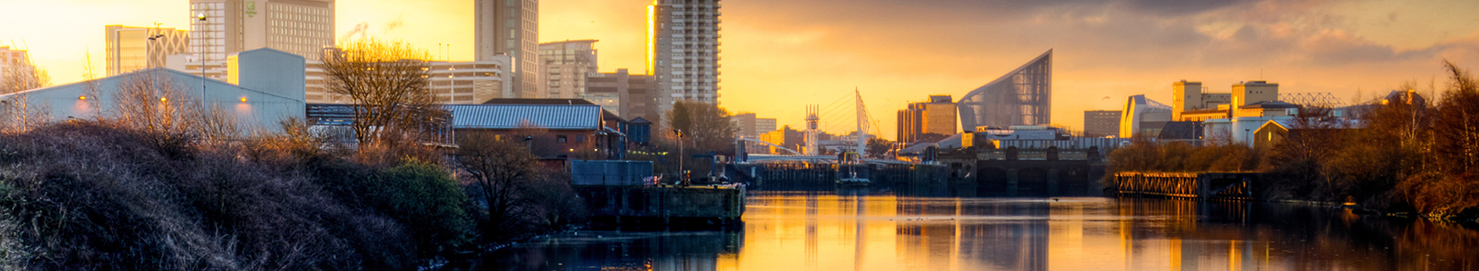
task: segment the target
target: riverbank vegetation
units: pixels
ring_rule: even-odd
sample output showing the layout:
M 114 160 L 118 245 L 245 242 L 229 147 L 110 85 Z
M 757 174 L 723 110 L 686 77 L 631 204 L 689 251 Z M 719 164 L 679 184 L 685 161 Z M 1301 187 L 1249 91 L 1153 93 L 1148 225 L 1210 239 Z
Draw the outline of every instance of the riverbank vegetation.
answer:
M 228 116 L 214 113 L 184 96 L 174 83 L 141 84 L 146 73 L 127 75 L 116 95 L 119 102 L 97 116 L 9 128 L 0 131 L 0 270 L 413 270 L 471 254 L 505 241 L 580 224 L 584 216 L 582 203 L 568 186 L 568 176 L 540 167 L 526 146 L 482 138 L 456 138 L 465 149 L 427 141 L 442 135 L 427 134 L 426 125 L 437 125 L 439 111 L 407 103 L 383 106 L 416 118 L 385 117 L 374 127 L 313 127 L 304 119 L 283 120 L 280 133 L 246 132 Z M 502 205 L 490 205 L 484 184 L 466 160 L 478 153 L 518 158 L 488 162 L 489 167 L 515 168 L 528 173 L 494 185 L 509 192 L 496 195 L 510 200 Z M 335 91 L 389 92 L 375 80 L 351 81 L 337 78 Z M 396 90 L 401 100 L 422 101 L 425 91 Z M 0 111 L 5 122 L 35 117 L 27 112 Z M 506 211 L 490 211 L 490 206 L 513 206 Z M 407 46 L 363 46 L 354 48 L 403 48 Z M 401 67 L 401 71 L 424 72 L 423 68 Z M 396 64 L 412 65 L 419 62 L 409 59 Z M 375 114 L 381 111 L 362 111 L 355 114 Z
M 1131 146 L 1114 151 L 1108 158 L 1110 173 L 1122 171 L 1256 171 L 1266 173 L 1260 197 L 1270 199 L 1286 199 L 1357 203 L 1372 208 L 1395 211 L 1412 211 L 1436 218 L 1479 218 L 1479 92 L 1477 80 L 1465 70 L 1446 62 L 1444 67 L 1449 76 L 1448 85 L 1436 103 L 1412 89 L 1414 84 L 1365 104 L 1351 107 L 1355 120 L 1340 120 L 1330 115 L 1328 109 L 1304 108 L 1291 125 L 1301 130 L 1299 136 L 1292 135 L 1278 144 L 1262 149 L 1249 148 L 1242 143 L 1222 144 L 1210 142 L 1199 148 L 1179 142 L 1157 143 L 1138 139 Z

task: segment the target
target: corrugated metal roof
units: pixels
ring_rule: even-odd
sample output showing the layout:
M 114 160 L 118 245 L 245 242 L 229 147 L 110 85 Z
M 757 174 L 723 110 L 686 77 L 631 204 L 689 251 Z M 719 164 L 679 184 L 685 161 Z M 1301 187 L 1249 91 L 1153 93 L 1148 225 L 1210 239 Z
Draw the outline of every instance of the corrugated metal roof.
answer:
M 445 108 L 450 111 L 453 117 L 453 129 L 512 129 L 519 128 L 520 124 L 526 121 L 542 128 L 551 129 L 572 129 L 595 130 L 600 128 L 601 110 L 600 105 L 518 105 L 496 104 L 484 104 L 480 105 L 449 105 Z

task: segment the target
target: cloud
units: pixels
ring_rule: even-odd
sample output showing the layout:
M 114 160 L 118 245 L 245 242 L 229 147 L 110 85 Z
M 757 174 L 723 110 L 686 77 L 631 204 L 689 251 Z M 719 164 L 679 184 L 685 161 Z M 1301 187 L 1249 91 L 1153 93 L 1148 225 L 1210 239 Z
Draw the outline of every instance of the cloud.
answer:
M 1158 96 L 1169 95 L 1169 82 L 1180 79 L 1201 80 L 1215 87 L 1255 78 L 1278 81 L 1293 92 L 1333 92 L 1383 88 L 1415 78 L 1426 78 L 1436 70 L 1438 58 L 1459 58 L 1458 63 L 1479 58 L 1479 26 L 1466 28 L 1470 36 L 1399 48 L 1386 40 L 1363 36 L 1351 18 L 1374 14 L 1385 19 L 1392 11 L 1360 9 L 1354 12 L 1330 8 L 1350 1 L 1300 0 L 1178 1 L 1169 0 L 1065 1 L 825 0 L 801 1 L 755 0 L 725 4 L 724 21 L 724 103 L 746 111 L 791 105 L 755 102 L 801 90 L 820 99 L 838 95 L 850 85 L 863 85 L 865 99 L 873 96 L 890 101 L 921 100 L 927 94 L 961 94 L 1006 72 L 1050 48 L 1055 49 L 1055 123 L 1078 125 L 1078 110 L 1101 108 L 1095 101 L 1079 101 L 1076 97 L 1121 96 L 1142 93 Z M 902 104 L 870 104 L 874 115 L 885 115 Z M 786 118 L 802 114 L 788 108 L 781 113 L 782 123 L 800 121 Z M 893 120 L 883 119 L 883 127 L 891 127 Z
M 392 31 L 397 29 L 401 27 L 405 24 L 404 21 L 403 16 L 397 16 L 397 17 L 389 21 L 385 24 L 383 32 L 388 35 Z

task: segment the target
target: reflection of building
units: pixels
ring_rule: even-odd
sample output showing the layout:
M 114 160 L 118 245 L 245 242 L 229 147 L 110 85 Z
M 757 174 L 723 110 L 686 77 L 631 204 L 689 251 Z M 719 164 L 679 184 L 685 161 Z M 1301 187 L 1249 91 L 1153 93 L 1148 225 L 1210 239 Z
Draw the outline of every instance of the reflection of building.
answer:
M 582 95 L 575 97 L 588 100 L 624 118 L 633 119 L 640 117 L 650 120 L 657 120 L 662 119 L 657 107 L 657 94 L 653 88 L 655 84 L 653 76 L 629 74 L 628 69 L 617 69 L 616 73 L 592 73 L 585 80 L 585 87 Z
M 106 74 L 110 76 L 141 69 L 165 67 L 167 55 L 187 53 L 189 43 L 189 31 L 172 28 L 142 27 L 133 27 L 118 25 L 106 25 L 105 30 L 106 38 L 105 42 L 108 67 Z
M 76 83 L 37 89 L 0 96 L 6 102 L 23 101 L 35 108 L 44 108 L 51 121 L 62 121 L 73 118 L 82 119 L 110 116 L 119 110 L 120 98 L 125 98 L 121 92 L 125 90 L 158 90 L 161 97 L 149 97 L 147 102 L 158 102 L 167 105 L 192 106 L 204 101 L 206 105 L 234 116 L 243 136 L 257 128 L 269 131 L 280 131 L 280 120 L 291 118 L 302 118 L 305 111 L 303 99 L 303 77 L 304 61 L 302 57 L 284 52 L 265 48 L 233 54 L 230 59 L 231 69 L 240 71 L 230 77 L 229 81 L 205 80 L 198 76 L 163 68 L 148 69 Z
M 648 9 L 648 70 L 656 79 L 661 112 L 669 110 L 675 101 L 690 101 L 717 104 L 719 87 L 719 25 L 720 7 L 719 0 L 656 0 Z
M 1153 137 L 1157 136 L 1166 123 L 1171 121 L 1171 107 L 1149 99 L 1142 95 L 1135 95 L 1129 97 L 1122 111 L 1118 134 L 1121 138 L 1128 138 L 1140 135 Z
M 584 94 L 586 87 L 586 77 L 597 72 L 597 51 L 593 48 L 593 44 L 597 40 L 569 40 L 558 42 L 541 43 L 539 47 L 539 55 L 542 60 L 542 72 L 545 73 L 544 81 L 539 84 L 541 93 L 549 98 L 577 98 Z
M 1084 136 L 1089 137 L 1116 136 L 1119 134 L 1119 128 L 1121 115 L 1121 111 L 1113 110 L 1086 110 L 1084 113 L 1084 119 L 1083 130 Z
M 906 109 L 898 111 L 898 122 L 897 141 L 907 143 L 915 143 L 920 142 L 923 134 L 933 134 L 945 136 L 953 135 L 961 131 L 956 127 L 957 111 L 956 104 L 952 103 L 951 96 L 947 95 L 931 95 L 928 102 L 910 103 Z
M 490 61 L 500 54 L 510 56 L 509 62 L 513 91 L 519 98 L 542 98 L 544 94 L 539 92 L 540 77 L 538 47 L 538 0 L 533 0 L 474 0 L 475 30 L 475 61 Z
M 1012 126 L 1049 124 L 1051 120 L 1050 114 L 1051 102 L 1051 63 L 1052 49 L 1048 51 L 1013 71 L 963 96 L 958 103 L 962 130 L 974 130 L 980 126 L 1003 127 Z

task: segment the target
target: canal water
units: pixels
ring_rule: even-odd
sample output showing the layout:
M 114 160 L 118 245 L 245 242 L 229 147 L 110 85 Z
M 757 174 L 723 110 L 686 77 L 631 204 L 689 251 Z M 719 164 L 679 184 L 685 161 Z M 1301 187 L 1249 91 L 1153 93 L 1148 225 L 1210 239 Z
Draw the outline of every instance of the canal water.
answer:
M 695 231 L 584 231 L 531 240 L 485 256 L 477 270 L 1049 270 L 1479 270 L 1479 230 L 1461 225 L 1437 223 L 1419 219 L 1398 219 L 1360 215 L 1343 209 L 1283 204 L 1222 202 L 1200 203 L 1185 200 L 1089 198 L 967 198 L 897 196 L 885 191 L 846 196 L 823 192 L 756 192 L 749 196 L 743 225 L 728 229 Z

